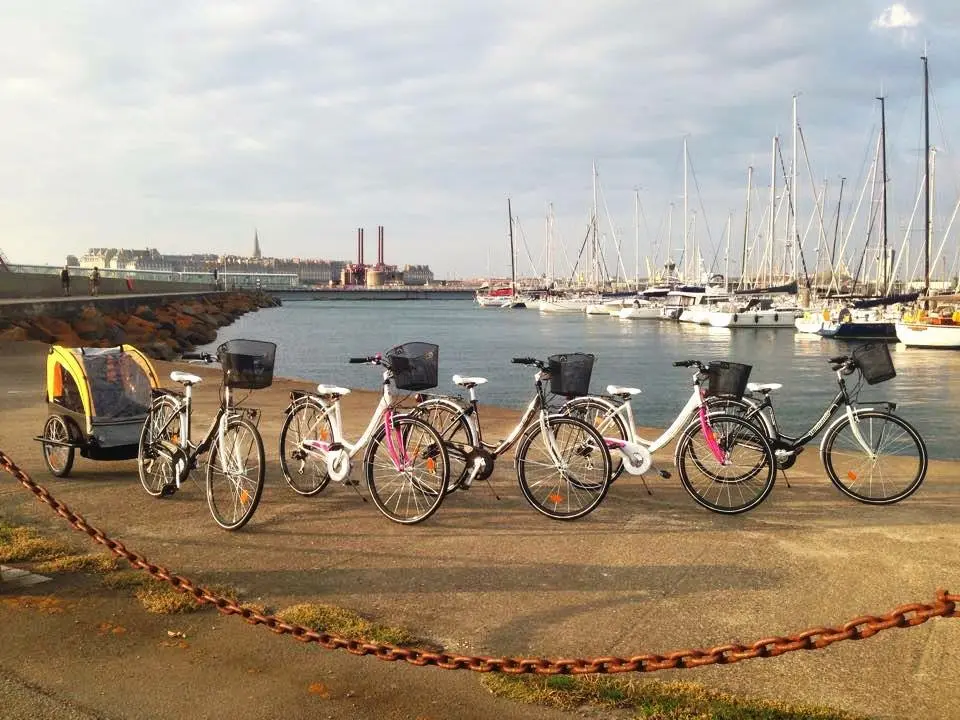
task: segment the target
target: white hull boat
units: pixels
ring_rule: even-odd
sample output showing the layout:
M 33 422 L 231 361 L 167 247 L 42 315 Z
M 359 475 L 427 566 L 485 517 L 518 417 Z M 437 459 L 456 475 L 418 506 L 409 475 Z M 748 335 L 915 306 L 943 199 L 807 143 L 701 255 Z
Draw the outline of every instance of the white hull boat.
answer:
M 658 320 L 662 318 L 662 307 L 648 302 L 643 302 L 638 305 L 633 305 L 625 307 L 618 312 L 618 318 L 625 320 Z
M 789 309 L 767 309 L 765 310 L 749 310 L 737 312 L 716 311 L 709 313 L 709 324 L 714 327 L 743 328 L 785 328 L 794 329 L 797 316 L 797 311 Z
M 541 299 L 539 303 L 539 312 L 547 314 L 584 314 L 587 306 L 589 304 L 586 300 L 558 298 Z

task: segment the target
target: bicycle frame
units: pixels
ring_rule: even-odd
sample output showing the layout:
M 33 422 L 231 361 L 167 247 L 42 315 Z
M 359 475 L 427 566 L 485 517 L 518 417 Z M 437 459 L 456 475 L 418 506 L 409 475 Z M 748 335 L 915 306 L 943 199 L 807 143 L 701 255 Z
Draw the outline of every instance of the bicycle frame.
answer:
M 183 452 L 183 458 L 177 457 L 172 452 L 170 460 L 177 463 L 181 460 L 185 461 L 183 468 L 177 471 L 175 480 L 178 489 L 190 470 L 195 467 L 197 458 L 207 452 L 212 444 L 215 434 L 219 434 L 220 446 L 225 448 L 225 431 L 231 412 L 231 391 L 229 387 L 224 388 L 224 400 L 220 405 L 210 426 L 199 444 L 195 445 L 191 441 L 192 386 L 186 385 L 183 398 L 173 394 L 165 394 L 165 396 L 172 399 L 176 406 L 176 412 L 172 414 L 157 432 L 163 432 L 168 427 L 175 417 L 179 417 L 181 432 L 177 442 L 172 444 L 178 452 Z M 166 445 L 161 441 L 160 445 L 163 449 Z
M 474 387 L 469 388 L 469 403 L 463 414 L 466 418 L 479 442 L 481 448 L 487 451 L 495 458 L 507 453 L 516 443 L 530 426 L 534 415 L 538 415 L 538 420 L 542 434 L 547 440 L 547 447 L 553 461 L 563 470 L 567 465 L 555 443 L 552 433 L 548 432 L 547 422 L 549 415 L 545 410 L 546 404 L 543 381 L 549 379 L 549 373 L 539 369 L 535 376 L 536 394 L 529 402 L 520 419 L 505 439 L 495 444 L 487 443 L 483 439 L 477 396 Z
M 313 393 L 303 396 L 319 403 L 323 410 L 309 431 L 311 435 L 325 418 L 329 418 L 333 432 L 333 441 L 308 440 L 302 441 L 302 449 L 309 454 L 324 457 L 330 452 L 344 451 L 348 459 L 353 459 L 369 442 L 382 422 L 386 428 L 386 445 L 388 453 L 397 471 L 407 468 L 409 464 L 405 443 L 398 436 L 398 432 L 392 420 L 397 416 L 393 408 L 393 397 L 391 390 L 392 371 L 386 369 L 383 373 L 383 391 L 377 406 L 361 437 L 354 442 L 348 441 L 343 435 L 340 399 L 330 400 Z
M 627 444 L 614 438 L 604 438 L 609 447 L 622 450 L 629 453 L 631 449 L 629 445 L 644 447 L 648 453 L 652 454 L 666 446 L 684 429 L 688 426 L 694 415 L 698 415 L 708 446 L 718 462 L 725 463 L 729 461 L 729 454 L 721 449 L 717 443 L 708 419 L 707 405 L 704 400 L 698 380 L 695 385 L 690 397 L 673 422 L 660 436 L 651 441 L 646 441 L 637 436 L 634 416 L 631 404 L 627 399 L 614 412 L 624 417 L 630 438 Z
M 841 407 L 845 409 L 844 415 L 836 419 L 831 425 L 841 422 L 845 418 L 849 421 L 852 433 L 860 446 L 872 459 L 876 459 L 876 454 L 861 433 L 856 415 L 858 411 L 876 409 L 872 407 L 854 408 L 854 404 L 850 397 L 841 373 L 837 371 L 839 388 L 835 397 L 821 416 L 813 425 L 800 435 L 796 437 L 785 435 L 781 431 L 769 393 L 764 394 L 763 400 L 758 402 L 754 397 L 745 399 L 753 408 L 745 417 L 748 421 L 758 417 L 763 424 L 774 450 L 796 452 L 807 444 L 827 426 Z M 897 405 L 889 403 L 880 403 L 890 413 Z

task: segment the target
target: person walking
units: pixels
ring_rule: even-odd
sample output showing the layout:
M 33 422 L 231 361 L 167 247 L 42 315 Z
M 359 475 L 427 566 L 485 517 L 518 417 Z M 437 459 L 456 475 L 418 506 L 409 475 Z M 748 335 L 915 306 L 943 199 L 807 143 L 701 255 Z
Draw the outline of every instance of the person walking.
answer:
M 99 295 L 100 279 L 100 275 L 98 267 L 94 267 L 90 276 L 91 294 L 95 296 Z
M 64 296 L 70 296 L 70 276 L 67 264 L 61 269 L 60 276 L 63 293 Z

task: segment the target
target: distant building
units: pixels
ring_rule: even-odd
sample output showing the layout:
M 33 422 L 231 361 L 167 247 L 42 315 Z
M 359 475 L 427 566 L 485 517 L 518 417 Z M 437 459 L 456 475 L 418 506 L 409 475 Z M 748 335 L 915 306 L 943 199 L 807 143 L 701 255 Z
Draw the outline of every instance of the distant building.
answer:
M 425 285 L 433 283 L 434 279 L 434 274 L 427 265 L 404 265 L 402 272 L 402 280 L 405 285 Z

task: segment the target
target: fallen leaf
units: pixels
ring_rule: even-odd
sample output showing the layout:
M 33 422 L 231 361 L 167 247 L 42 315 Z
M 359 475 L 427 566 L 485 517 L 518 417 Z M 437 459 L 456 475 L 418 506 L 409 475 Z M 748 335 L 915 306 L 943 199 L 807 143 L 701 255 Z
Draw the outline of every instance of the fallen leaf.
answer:
M 330 692 L 328 687 L 323 682 L 313 682 L 308 688 L 308 692 L 319 696 L 324 699 L 330 699 Z

